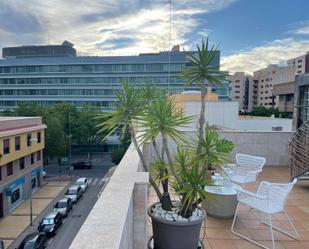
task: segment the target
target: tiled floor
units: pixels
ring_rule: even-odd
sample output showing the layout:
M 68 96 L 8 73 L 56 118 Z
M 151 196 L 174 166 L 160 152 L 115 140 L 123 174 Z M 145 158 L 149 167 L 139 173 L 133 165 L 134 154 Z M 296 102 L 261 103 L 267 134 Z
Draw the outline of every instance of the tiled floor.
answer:
M 300 248 L 305 249 L 309 248 L 309 180 L 303 180 L 298 182 L 292 191 L 286 205 L 286 210 L 300 235 L 299 240 L 295 240 L 276 231 L 275 233 L 276 245 L 276 249 L 296 249 Z M 210 249 L 243 249 L 260 248 L 231 233 L 230 230 L 232 219 L 218 219 L 208 216 L 205 223 L 202 228 L 201 233 L 201 238 L 203 238 L 205 248 Z M 243 207 L 241 207 L 235 229 L 237 231 L 256 240 L 262 244 L 271 247 L 271 239 L 268 227 L 260 223 L 257 214 Z M 260 181 L 264 180 L 272 182 L 279 182 L 283 183 L 289 181 L 289 171 L 287 167 L 279 166 L 281 167 L 265 167 L 258 179 Z M 274 219 L 274 224 L 280 227 L 290 230 L 282 215 L 277 215 Z M 151 190 L 149 196 L 149 202 L 152 203 L 157 200 L 154 191 Z M 256 190 L 259 182 L 255 184 L 247 185 L 246 188 L 250 190 Z M 148 236 L 151 236 L 151 226 L 149 223 L 148 228 Z

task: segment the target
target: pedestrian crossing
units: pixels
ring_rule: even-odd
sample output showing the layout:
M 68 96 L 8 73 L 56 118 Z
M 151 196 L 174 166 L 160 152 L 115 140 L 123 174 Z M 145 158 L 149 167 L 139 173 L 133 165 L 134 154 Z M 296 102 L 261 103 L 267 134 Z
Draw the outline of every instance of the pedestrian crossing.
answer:
M 106 181 L 108 179 L 104 178 L 88 178 L 88 186 L 98 186 L 103 185 Z

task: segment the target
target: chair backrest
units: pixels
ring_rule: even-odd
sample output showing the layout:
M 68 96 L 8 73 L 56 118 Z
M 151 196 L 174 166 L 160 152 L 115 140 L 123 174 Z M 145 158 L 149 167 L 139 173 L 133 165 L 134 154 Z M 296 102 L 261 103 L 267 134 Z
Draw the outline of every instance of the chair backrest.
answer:
M 242 171 L 246 171 L 250 172 L 255 171 L 261 171 L 266 161 L 267 160 L 263 157 L 254 156 L 250 155 L 242 154 L 238 153 L 237 155 L 236 153 L 236 158 L 237 168 L 241 170 Z
M 279 183 L 271 183 L 263 181 L 260 185 L 257 192 L 258 195 L 265 196 L 267 197 L 268 203 L 270 205 L 275 206 L 281 209 L 283 209 L 288 196 L 293 187 L 296 183 L 297 181 L 296 177 L 292 182 L 283 184 Z

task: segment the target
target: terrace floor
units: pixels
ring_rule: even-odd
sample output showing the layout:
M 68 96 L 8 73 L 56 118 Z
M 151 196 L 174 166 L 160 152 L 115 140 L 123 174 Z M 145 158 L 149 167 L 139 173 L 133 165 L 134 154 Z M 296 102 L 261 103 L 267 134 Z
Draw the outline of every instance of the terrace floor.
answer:
M 303 180 L 298 182 L 289 196 L 286 206 L 286 210 L 290 217 L 300 236 L 298 241 L 274 230 L 277 249 L 288 249 L 309 248 L 309 180 Z M 204 241 L 205 248 L 210 249 L 242 249 L 261 248 L 231 233 L 230 228 L 232 223 L 232 219 L 219 219 L 207 216 L 206 221 L 201 230 L 201 234 L 200 238 Z M 235 230 L 252 238 L 262 244 L 271 248 L 271 239 L 268 227 L 260 223 L 258 214 L 253 211 L 249 212 L 249 210 L 242 206 L 238 216 L 238 221 L 235 226 Z M 260 181 L 267 180 L 265 181 L 285 183 L 289 181 L 289 172 L 288 167 L 283 166 L 271 167 L 266 166 L 258 178 L 258 183 L 247 185 L 244 187 L 249 190 L 255 191 Z M 278 215 L 274 217 L 273 225 L 283 228 L 288 231 L 291 231 L 283 215 Z M 157 201 L 155 193 L 152 189 L 150 189 L 149 198 L 149 204 Z M 147 233 L 150 238 L 152 232 L 150 221 L 147 227 Z

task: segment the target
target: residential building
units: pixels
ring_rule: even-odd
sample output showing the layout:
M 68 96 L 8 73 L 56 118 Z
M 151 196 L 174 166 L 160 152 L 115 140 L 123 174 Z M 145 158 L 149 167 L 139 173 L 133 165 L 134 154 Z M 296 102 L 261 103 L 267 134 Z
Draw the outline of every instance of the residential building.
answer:
M 35 192 L 42 183 L 42 171 L 43 159 L 44 139 L 44 129 L 47 127 L 42 123 L 42 119 L 38 117 L 0 117 L 0 219 L 12 211 L 24 201 L 30 195 L 30 191 Z
M 294 129 L 296 129 L 302 125 L 305 122 L 309 120 L 309 73 L 305 73 L 307 74 L 297 75 L 295 81 L 294 104 Z
M 237 101 L 239 104 L 239 110 L 243 110 L 248 111 L 249 109 L 249 91 L 250 83 L 252 86 L 252 76 L 248 75 L 247 75 L 243 72 L 237 72 L 233 75 L 229 76 L 229 79 L 231 83 L 231 97 L 232 101 Z
M 135 56 L 91 56 L 85 57 L 69 54 L 60 56 L 56 52 L 55 56 L 24 57 L 25 52 L 11 53 L 4 59 L 0 60 L 0 110 L 16 108 L 22 101 L 31 101 L 46 106 L 57 103 L 66 102 L 76 105 L 78 107 L 85 105 L 98 107 L 105 111 L 109 111 L 113 109 L 116 100 L 114 92 L 120 90 L 124 80 L 136 85 L 140 85 L 148 81 L 152 84 L 156 84 L 160 88 L 167 89 L 170 94 L 182 93 L 185 90 L 199 90 L 199 85 L 185 85 L 183 80 L 179 77 L 179 73 L 186 67 L 190 65 L 187 59 L 187 54 L 194 54 L 194 51 L 188 52 L 182 52 L 175 49 L 171 52 L 165 52 L 142 54 Z M 229 99 L 229 86 L 228 82 L 223 82 L 225 87 L 214 89 L 219 96 L 219 99 Z M 213 66 L 219 66 L 220 62 L 220 51 L 215 51 L 216 55 L 213 61 Z M 66 45 L 63 47 L 71 47 Z
M 257 94 L 255 95 L 257 98 L 254 106 L 262 106 L 268 108 L 277 106 L 279 101 L 275 95 L 273 91 L 273 86 L 282 83 L 289 82 L 293 82 L 295 79 L 295 68 L 290 66 L 280 66 L 271 64 L 266 68 L 253 72 L 253 89 L 257 90 Z
M 273 92 L 275 96 L 279 96 L 279 98 L 277 106 L 279 111 L 282 112 L 286 113 L 288 118 L 293 118 L 293 114 L 294 96 L 295 83 L 294 81 L 292 82 L 288 82 L 277 84 L 273 86 Z
M 295 75 L 301 75 L 299 74 L 309 73 L 309 51 L 304 55 L 288 60 L 287 63 L 287 65 L 295 68 Z

